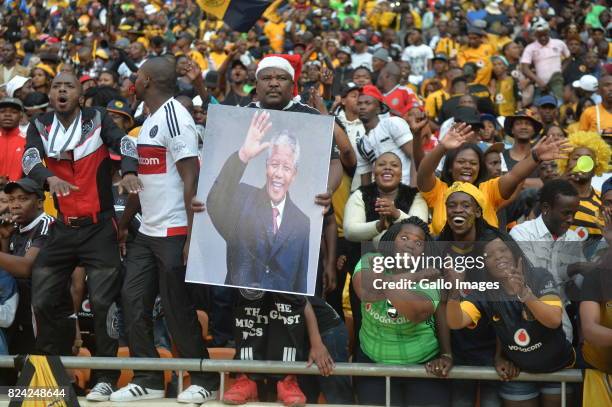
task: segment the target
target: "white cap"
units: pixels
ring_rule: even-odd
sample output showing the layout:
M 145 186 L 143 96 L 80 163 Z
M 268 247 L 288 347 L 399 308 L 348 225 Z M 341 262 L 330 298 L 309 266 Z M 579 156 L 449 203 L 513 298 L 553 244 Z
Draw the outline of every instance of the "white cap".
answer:
M 541 18 L 538 18 L 534 23 L 533 21 L 532 26 L 531 28 L 536 31 L 545 31 L 549 30 L 549 25 L 547 21 Z
M 583 75 L 580 79 L 573 82 L 572 85 L 575 88 L 579 88 L 585 91 L 590 92 L 594 92 L 598 90 L 598 81 L 596 77 L 592 75 Z
M 285 59 L 281 57 L 275 56 L 269 56 L 262 59 L 259 63 L 257 67 L 256 74 L 256 79 L 260 71 L 267 68 L 275 68 L 283 70 L 291 75 L 292 78 L 294 78 L 295 73 L 294 69 L 289 62 Z
M 144 11 L 146 15 L 151 15 L 156 13 L 160 11 L 159 10 L 155 5 L 151 4 L 147 4 L 144 8 Z
M 10 81 L 6 83 L 6 91 L 8 96 L 10 97 L 14 97 L 14 93 L 18 90 L 22 88 L 30 79 L 29 77 L 25 77 L 17 75 L 18 76 L 13 77 Z
M 198 95 L 192 99 L 193 106 L 195 107 L 199 107 L 203 106 L 203 102 L 202 98 Z

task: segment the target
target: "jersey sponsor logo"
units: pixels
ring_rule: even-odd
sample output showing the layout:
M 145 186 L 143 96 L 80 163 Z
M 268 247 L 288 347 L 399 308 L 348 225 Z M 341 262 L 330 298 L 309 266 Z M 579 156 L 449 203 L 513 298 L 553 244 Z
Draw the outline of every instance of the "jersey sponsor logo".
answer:
M 515 332 L 514 336 L 514 340 L 517 345 L 524 347 L 528 345 L 529 345 L 531 339 L 529 335 L 525 329 L 524 328 L 520 328 Z
M 85 313 L 90 313 L 91 311 L 91 307 L 89 299 L 85 299 L 82 303 L 82 311 L 87 312 Z
M 146 165 L 158 165 L 160 162 L 159 158 L 153 157 L 152 158 L 146 157 L 139 157 L 139 164 Z
M 143 175 L 160 174 L 166 173 L 166 148 L 159 146 L 142 146 L 138 146 L 138 160 L 139 162 L 138 173 Z
M 575 231 L 579 238 L 584 241 L 585 240 L 588 238 L 589 234 L 588 230 L 585 227 L 581 226 L 579 227 L 577 227 Z
M 150 130 L 149 135 L 150 138 L 154 138 L 157 135 L 159 127 L 156 125 Z

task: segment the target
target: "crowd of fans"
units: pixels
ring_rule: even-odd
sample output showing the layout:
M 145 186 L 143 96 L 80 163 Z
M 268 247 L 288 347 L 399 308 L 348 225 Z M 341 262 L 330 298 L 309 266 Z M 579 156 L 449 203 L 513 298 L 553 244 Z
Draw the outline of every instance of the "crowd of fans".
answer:
M 118 346 L 127 346 L 132 357 L 156 357 L 162 348 L 180 357 L 209 359 L 207 348 L 236 348 L 236 359 L 302 361 L 318 365 L 321 377 L 237 375 L 222 397 L 228 405 L 269 399 L 295 406 L 318 401 L 320 393 L 331 404 L 384 404 L 385 378 L 332 376 L 335 362 L 423 365 L 431 379 L 392 378 L 392 405 L 515 406 L 560 405 L 562 387 L 557 383 L 512 381 L 520 372 L 549 373 L 571 367 L 584 369 L 584 384 L 566 387 L 566 398 L 577 406 L 612 406 L 612 272 L 610 268 L 612 233 L 612 62 L 610 1 L 504 1 L 275 0 L 249 32 L 236 32 L 189 0 L 90 1 L 14 0 L 0 4 L 0 240 L 0 354 L 79 354 L 84 347 L 97 356 L 116 356 Z M 325 212 L 316 296 L 310 297 L 184 283 L 193 213 L 207 210 L 195 197 L 209 105 L 213 103 L 335 116 L 328 190 L 312 198 Z M 179 402 L 201 403 L 218 397 L 218 374 L 191 372 L 189 387 L 176 395 L 176 377 L 166 384 L 162 372 L 136 372 L 131 383 L 117 389 L 118 372 L 96 370 L 87 386 L 88 401 L 131 401 L 175 395 Z M 456 267 L 372 270 L 379 256 L 484 257 L 483 267 L 462 272 Z M 501 381 L 443 380 L 456 365 L 495 367 Z M 398 289 L 394 283 L 440 280 L 452 284 Z M 492 283 L 488 291 L 458 289 L 460 283 Z M 203 333 L 195 310 L 207 313 L 210 330 Z M 15 372 L 2 374 L 3 385 L 15 384 Z M 163 171 L 147 156 L 164 161 Z

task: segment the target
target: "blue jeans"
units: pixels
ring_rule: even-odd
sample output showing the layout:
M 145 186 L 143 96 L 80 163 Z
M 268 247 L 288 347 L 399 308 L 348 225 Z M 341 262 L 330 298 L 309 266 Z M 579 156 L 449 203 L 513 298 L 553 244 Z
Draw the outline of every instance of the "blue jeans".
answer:
M 319 375 L 298 376 L 300 387 L 306 396 L 308 403 L 317 403 L 318 397 L 320 392 L 323 394 L 328 404 L 353 404 L 354 402 L 350 380 L 349 376 L 343 376 L 333 375 L 326 377 Z M 348 334 L 345 326 L 342 322 L 341 324 L 320 334 L 322 340 L 333 360 L 338 363 L 344 363 L 348 362 Z

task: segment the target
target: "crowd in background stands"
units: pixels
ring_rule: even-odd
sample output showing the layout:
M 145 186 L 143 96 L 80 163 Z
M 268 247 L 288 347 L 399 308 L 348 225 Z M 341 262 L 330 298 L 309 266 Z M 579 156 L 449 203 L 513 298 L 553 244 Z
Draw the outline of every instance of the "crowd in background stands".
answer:
M 585 369 L 584 385 L 567 387 L 567 398 L 578 406 L 612 406 L 612 273 L 609 267 L 612 241 L 612 182 L 609 171 L 612 141 L 612 61 L 610 0 L 456 1 L 276 0 L 248 33 L 237 32 L 206 13 L 193 0 L 87 1 L 43 0 L 11 1 L 0 4 L 0 180 L 1 247 L 0 260 L 0 351 L 7 354 L 37 352 L 30 303 L 31 271 L 58 214 L 51 196 L 30 179 L 20 180 L 37 158 L 24 154 L 26 135 L 33 131 L 34 119 L 56 108 L 49 96 L 53 86 L 78 78 L 80 105 L 105 111 L 123 133 L 136 138 L 150 110 L 139 96 L 137 74 L 147 62 L 163 56 L 175 66 L 176 86 L 174 97 L 192 115 L 201 149 L 210 104 L 238 106 L 267 102 L 257 90 L 256 66 L 267 54 L 281 54 L 293 63 L 298 94 L 286 104 L 305 105 L 336 118 L 335 139 L 342 167 L 326 214 L 317 294 L 304 309 L 310 348 L 298 350 L 297 360 L 315 361 L 323 375 L 315 380 L 286 378 L 277 386 L 279 400 L 290 406 L 317 401 L 320 392 L 331 403 L 384 404 L 384 378 L 328 376 L 336 361 L 424 365 L 432 379 L 392 379 L 391 396 L 393 405 L 487 406 L 552 406 L 561 403 L 561 386 L 553 383 L 512 381 L 521 371 L 547 373 L 570 367 Z M 502 289 L 478 293 L 438 288 L 374 290 L 372 267 L 377 256 L 394 254 L 460 256 L 487 254 L 482 273 L 461 273 L 456 270 L 423 270 L 405 275 L 388 268 L 382 275 L 385 282 L 442 278 L 448 281 L 498 282 Z M 234 288 L 188 285 L 194 305 L 208 315 L 210 331 L 203 334 L 209 348 L 236 347 L 234 311 L 242 295 Z M 72 276 L 69 301 L 79 321 L 71 352 L 96 349 L 94 319 L 84 269 L 77 266 Z M 224 401 L 234 404 L 267 397 L 259 377 L 240 375 L 225 394 Z M 455 365 L 495 366 L 501 382 L 442 380 Z M 163 298 L 154 306 L 155 347 L 176 353 L 164 316 Z M 106 339 L 128 345 L 122 315 L 113 304 Z M 89 383 L 91 400 L 108 400 L 117 383 Z M 126 401 L 165 395 L 142 385 L 129 385 Z M 196 386 L 187 400 L 208 401 L 217 389 Z M 115 192 L 115 209 L 119 218 L 128 198 Z M 130 222 L 130 240 L 138 234 L 138 215 Z M 3 384 L 14 384 L 14 373 L 4 372 Z M 113 161 L 113 181 L 117 185 L 122 177 Z M 362 252 L 362 243 L 372 243 L 370 253 Z M 176 377 L 165 388 L 172 395 Z M 235 357 L 249 360 L 243 349 Z

